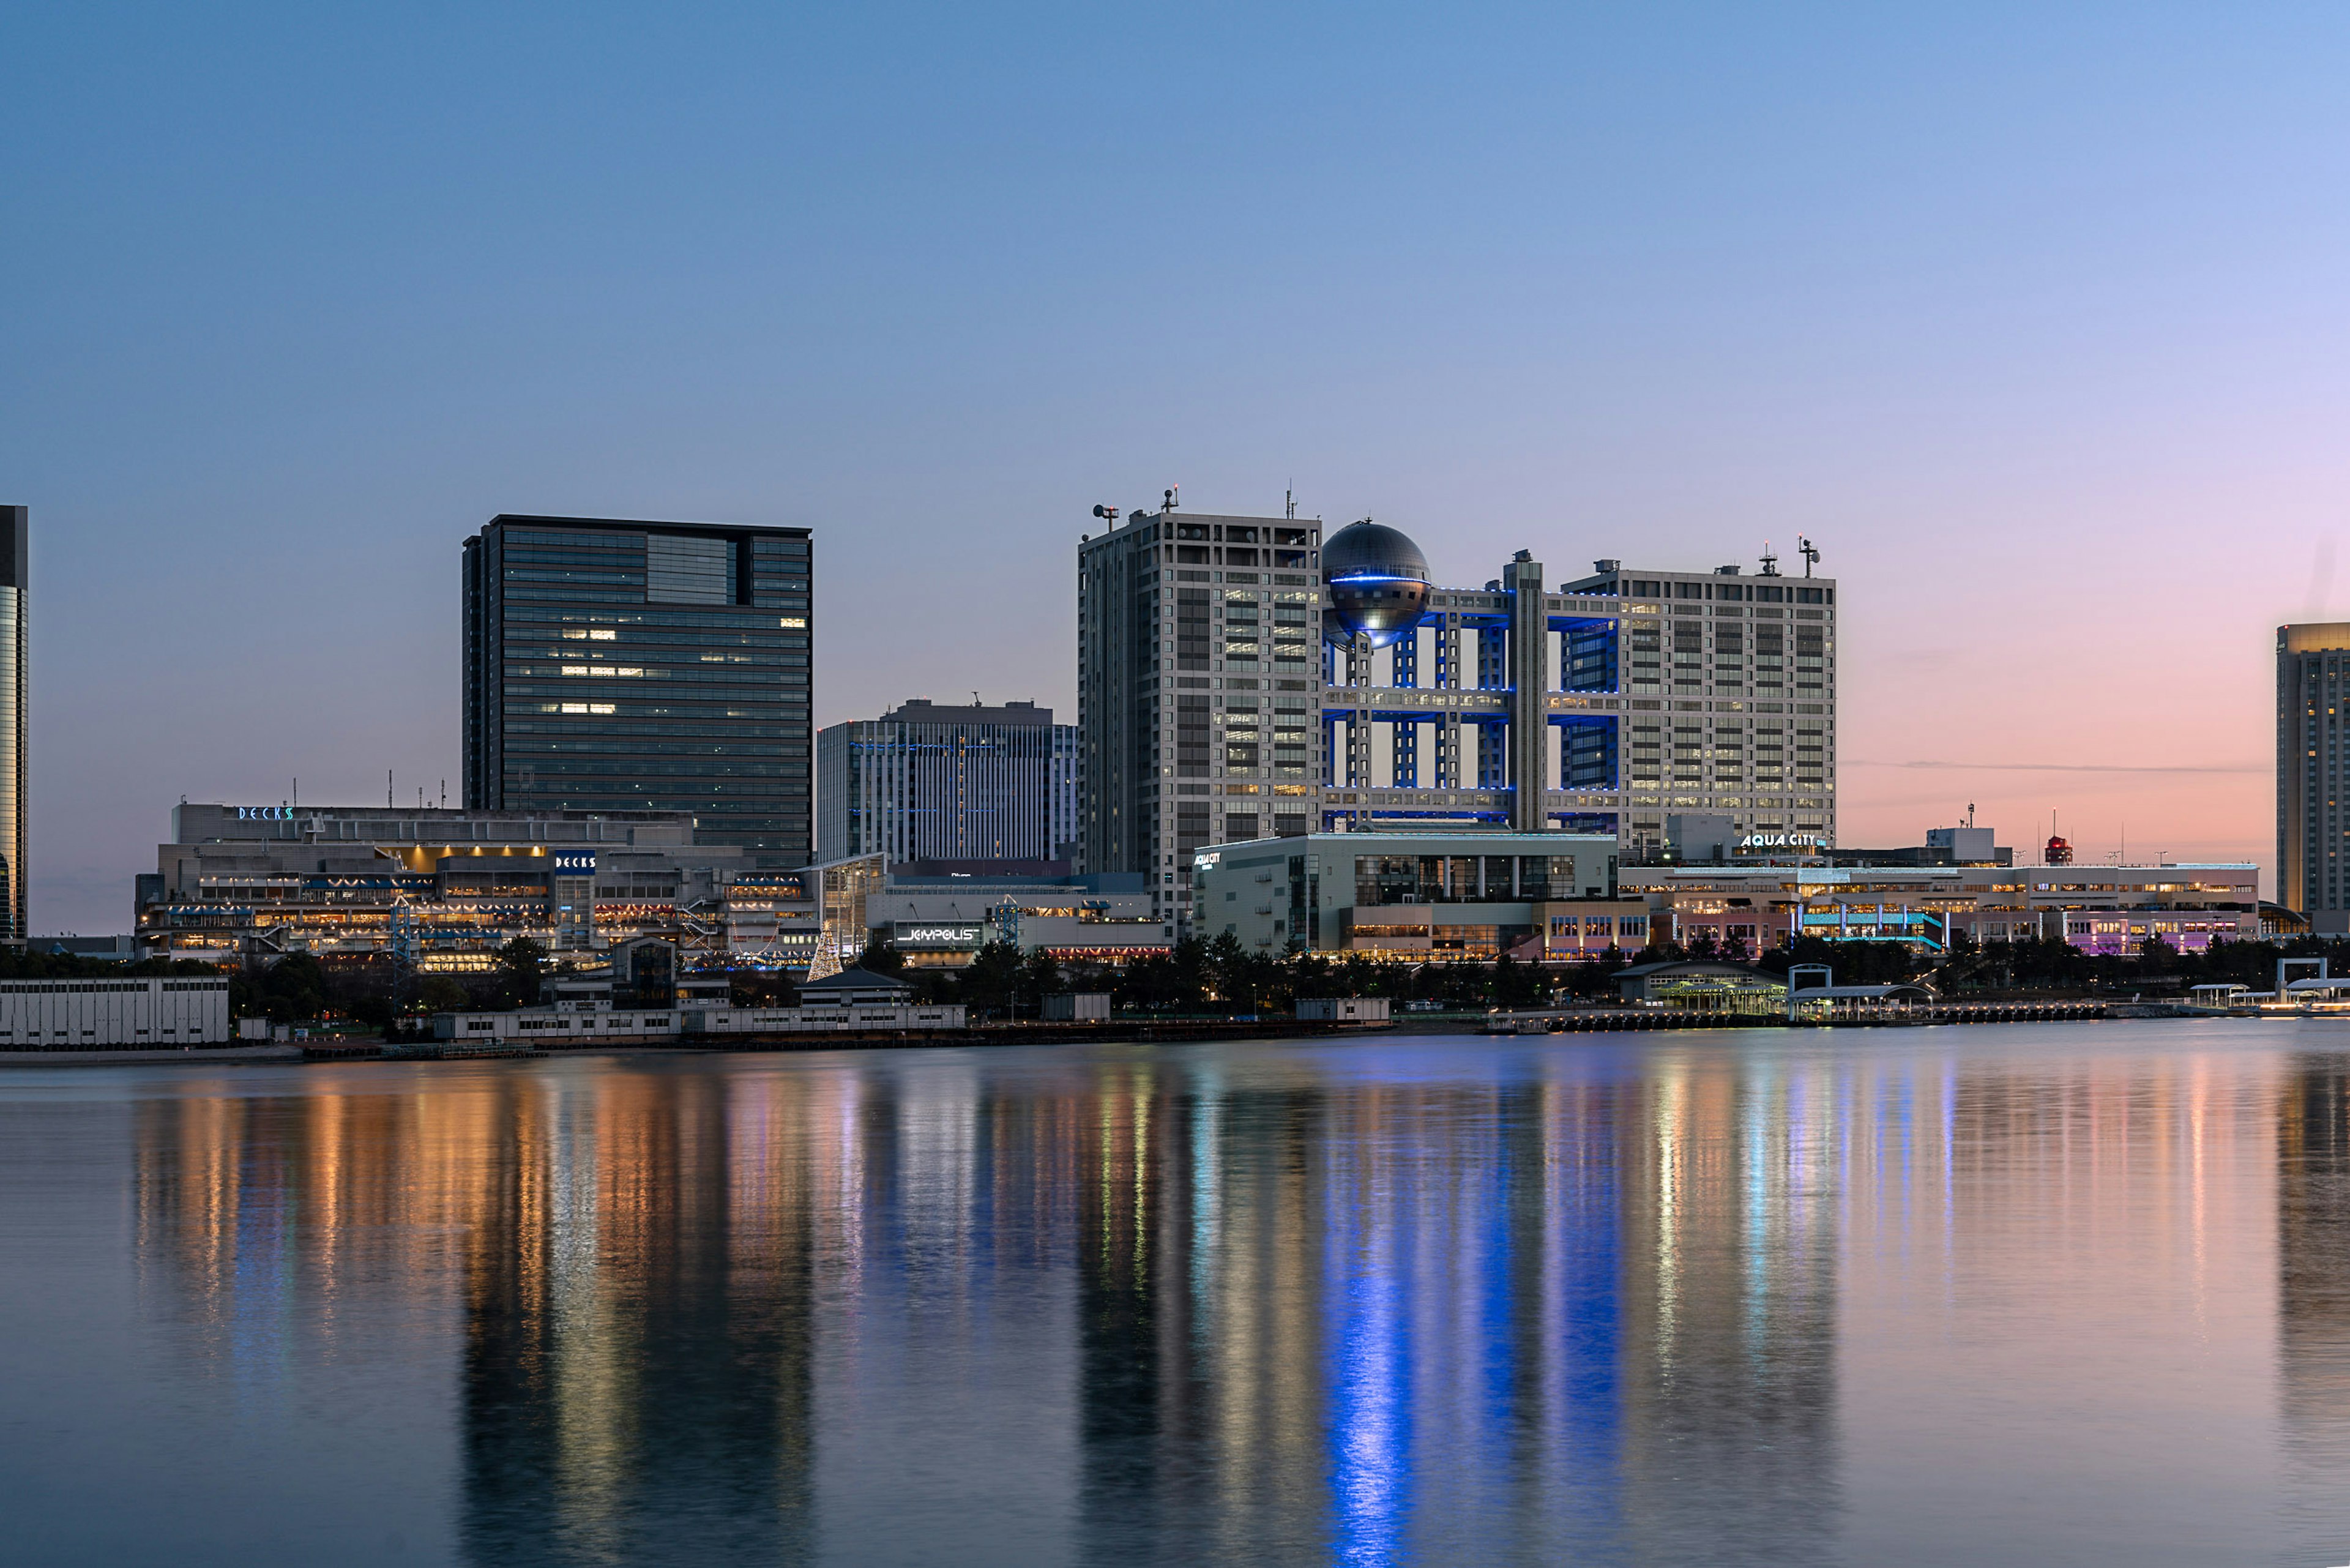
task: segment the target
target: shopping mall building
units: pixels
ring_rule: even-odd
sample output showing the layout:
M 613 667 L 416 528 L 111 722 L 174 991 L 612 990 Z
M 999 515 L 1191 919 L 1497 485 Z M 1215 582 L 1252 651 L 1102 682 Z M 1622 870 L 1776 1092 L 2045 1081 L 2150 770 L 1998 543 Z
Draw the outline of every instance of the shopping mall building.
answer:
M 421 971 L 489 969 L 496 948 L 516 936 L 539 940 L 555 953 L 598 953 L 618 942 L 656 933 L 675 940 L 686 960 L 723 958 L 803 968 L 816 946 L 816 919 L 803 872 L 754 868 L 743 846 L 697 844 L 691 814 L 656 811 L 494 811 L 427 808 L 182 804 L 172 810 L 172 841 L 159 846 L 156 872 L 137 878 L 136 929 L 140 954 L 232 963 L 305 951 L 326 960 L 404 953 Z

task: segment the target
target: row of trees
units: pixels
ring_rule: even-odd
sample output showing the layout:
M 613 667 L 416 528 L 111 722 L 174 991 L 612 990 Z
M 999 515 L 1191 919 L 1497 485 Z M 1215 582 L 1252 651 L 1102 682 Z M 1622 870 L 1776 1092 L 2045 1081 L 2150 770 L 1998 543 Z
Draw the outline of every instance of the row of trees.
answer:
M 1057 962 L 1050 954 L 990 942 L 962 971 L 907 970 L 901 954 L 877 940 L 858 960 L 860 967 L 909 979 L 920 1002 L 962 1003 L 983 1017 L 1036 1017 L 1045 996 L 1069 992 L 1107 992 L 1122 1012 L 1285 1015 L 1300 997 L 1381 997 L 1459 1010 L 1544 1005 L 1565 998 L 1613 996 L 1617 973 L 1631 963 L 1747 957 L 1701 941 L 1687 946 L 1667 942 L 1564 965 L 1470 961 L 1405 963 L 1354 954 L 1251 951 L 1227 932 L 1209 941 L 1185 937 L 1167 951 L 1117 968 Z M 1944 955 L 1919 954 L 1898 943 L 1794 938 L 1753 960 L 1764 971 L 1783 974 L 1794 964 L 1830 964 L 1839 984 L 1919 983 L 1946 995 L 2083 992 L 2105 989 L 2176 993 L 2201 982 L 2270 988 L 2282 957 L 2345 957 L 2341 945 L 2309 936 L 2277 941 L 2222 942 L 2191 954 L 2154 940 L 2136 958 L 2094 956 L 2054 939 L 1980 945 L 1960 932 Z M 548 955 L 541 943 L 518 938 L 497 950 L 493 967 L 476 972 L 411 975 L 405 985 L 388 957 L 328 964 L 304 953 L 231 974 L 231 1013 L 291 1023 L 338 1018 L 374 1029 L 429 1012 L 528 1006 L 541 1000 Z M 0 949 L 0 979 L 35 979 L 218 973 L 211 965 L 153 959 L 126 965 L 83 957 Z M 728 971 L 736 1005 L 788 1006 L 797 1000 L 790 980 L 774 971 L 744 968 Z
M 1467 961 L 1409 963 L 1353 954 L 1253 952 L 1227 932 L 1209 941 L 1186 937 L 1167 951 L 1116 969 L 1059 964 L 1042 951 L 1023 955 L 1008 944 L 990 943 L 965 970 L 908 972 L 921 1002 L 962 1002 L 991 1016 L 1035 1016 L 1044 996 L 1061 992 L 1107 991 L 1120 1010 L 1171 1013 L 1285 1014 L 1300 997 L 1385 997 L 1399 1003 L 1422 1000 L 1457 1010 L 1540 1006 L 1572 998 L 1612 998 L 1617 973 L 1635 963 L 1715 960 L 1753 962 L 1764 971 L 1783 975 L 1796 964 L 1828 964 L 1839 984 L 1917 983 L 1948 995 L 2081 992 L 2108 989 L 2178 993 L 2195 984 L 2236 982 L 2262 990 L 2272 985 L 2279 958 L 2345 956 L 2340 945 L 2307 936 L 2281 942 L 2221 942 L 2200 953 L 2185 953 L 2153 940 L 2138 957 L 2096 957 L 2055 939 L 1981 945 L 1960 932 L 1944 955 L 1922 954 L 1897 942 L 1795 938 L 1756 956 L 1721 950 L 1704 939 L 1687 946 L 1669 941 L 1629 951 L 1613 947 L 1597 957 L 1568 964 Z M 902 958 L 877 941 L 859 963 L 879 972 L 904 973 Z

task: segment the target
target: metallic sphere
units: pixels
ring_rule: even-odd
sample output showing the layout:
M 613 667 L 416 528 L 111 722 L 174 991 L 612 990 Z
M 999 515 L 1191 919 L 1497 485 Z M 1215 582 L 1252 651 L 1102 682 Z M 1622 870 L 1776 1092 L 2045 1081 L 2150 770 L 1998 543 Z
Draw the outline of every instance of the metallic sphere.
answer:
M 1373 648 L 1388 646 L 1411 631 L 1423 615 L 1430 590 L 1426 557 L 1416 544 L 1400 531 L 1366 520 L 1347 526 L 1326 539 L 1321 549 L 1322 575 L 1328 592 L 1324 625 L 1326 639 L 1337 646 L 1347 646 L 1357 633 L 1367 635 Z

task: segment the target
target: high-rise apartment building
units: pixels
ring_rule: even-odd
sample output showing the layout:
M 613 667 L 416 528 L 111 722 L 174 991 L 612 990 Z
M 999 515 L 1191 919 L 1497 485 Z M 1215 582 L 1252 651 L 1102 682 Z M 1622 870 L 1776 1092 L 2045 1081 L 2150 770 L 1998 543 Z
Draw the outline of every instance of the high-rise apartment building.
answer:
M 763 867 L 805 865 L 812 852 L 810 643 L 812 540 L 808 529 L 501 514 L 463 545 L 464 806 L 487 811 L 653 810 L 692 813 L 698 842 L 744 846 Z
M 2350 933 L 2350 800 L 2345 797 L 2345 702 L 2350 702 L 2350 622 L 2281 626 L 2277 632 L 2277 826 L 2276 901 L 2310 918 L 2313 930 L 2322 934 Z
M 1196 515 L 1167 508 L 1087 539 L 1080 549 L 1080 715 L 1087 754 L 1085 830 L 1088 869 L 1180 871 L 1197 845 L 1313 831 L 1481 828 L 1613 835 L 1634 859 L 1664 852 L 1668 814 L 1726 815 L 1738 835 L 1803 835 L 1832 845 L 1835 835 L 1835 580 L 1728 566 L 1707 572 L 1635 569 L 1604 559 L 1589 576 L 1556 585 L 1524 550 L 1481 588 L 1438 587 L 1412 540 L 1368 521 L 1332 533 L 1295 520 Z M 1180 885 L 1161 882 L 1170 917 L 1183 911 Z
M 1081 543 L 1078 558 L 1082 836 L 1085 871 L 1148 874 L 1160 917 L 1172 923 L 1190 900 L 1190 855 L 1209 843 L 1309 830 L 1323 795 L 1319 712 L 1322 603 L 1318 520 L 1182 514 L 1170 497 L 1159 513 L 1140 513 Z
M 0 869 L 0 940 L 21 940 L 28 934 L 28 888 L 26 876 L 27 831 L 26 816 L 27 696 L 26 592 L 28 586 L 28 510 L 22 505 L 0 506 L 0 854 L 6 863 Z
M 998 705 L 941 705 L 916 698 L 879 719 L 828 725 L 817 734 L 817 859 L 826 863 L 880 852 L 892 863 L 991 860 L 1044 861 L 1065 854 L 1076 836 L 1077 727 L 1054 724 L 1052 710 L 1024 701 Z

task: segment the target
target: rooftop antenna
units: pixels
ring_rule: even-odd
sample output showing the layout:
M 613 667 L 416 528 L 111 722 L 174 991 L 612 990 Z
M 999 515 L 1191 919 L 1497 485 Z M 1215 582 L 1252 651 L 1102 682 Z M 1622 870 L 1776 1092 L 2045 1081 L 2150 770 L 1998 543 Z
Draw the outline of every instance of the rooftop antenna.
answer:
M 1285 489 L 1285 519 L 1295 520 L 1296 514 L 1294 492 L 1294 481 L 1292 480 L 1290 488 Z
M 1097 504 L 1091 509 L 1094 516 L 1107 521 L 1111 531 L 1115 530 L 1121 510 L 1115 506 Z
M 1778 576 L 1777 563 L 1779 558 L 1772 550 L 1770 542 L 1766 540 L 1764 549 L 1761 556 L 1761 576 L 1767 577 Z
M 392 770 L 387 769 L 387 810 L 395 809 L 393 794 L 393 774 Z
M 1976 807 L 1975 803 L 1970 802 L 1967 808 L 1966 826 L 1971 830 L 1975 825 L 1975 816 Z
M 1163 508 L 1169 512 L 1177 509 L 1179 503 L 1178 498 L 1180 484 L 1167 488 L 1163 493 Z
M 1820 551 L 1805 537 L 1799 535 L 1799 553 L 1806 562 L 1804 575 L 1807 579 L 1813 576 L 1813 568 L 1820 557 Z

